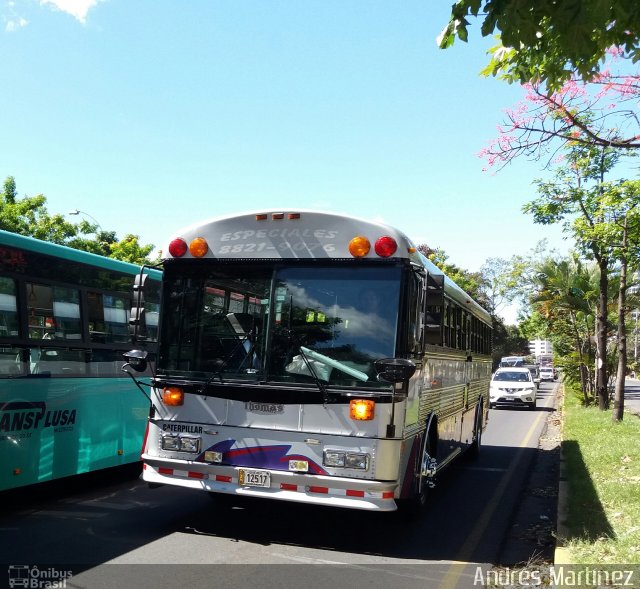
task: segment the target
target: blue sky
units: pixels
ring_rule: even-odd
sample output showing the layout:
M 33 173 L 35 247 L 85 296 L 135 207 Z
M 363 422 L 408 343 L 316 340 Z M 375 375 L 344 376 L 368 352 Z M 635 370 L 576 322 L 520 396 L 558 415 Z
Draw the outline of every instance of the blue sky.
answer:
M 475 155 L 495 134 L 503 112 L 523 96 L 520 88 L 479 76 L 491 42 L 481 39 L 475 23 L 469 45 L 458 43 L 446 52 L 438 49 L 434 40 L 446 22 L 451 1 L 249 0 L 0 0 L 1 116 L 0 180 L 13 175 L 20 195 L 45 194 L 50 214 L 79 209 L 96 219 L 104 229 L 137 234 L 143 242 L 160 246 L 176 231 L 201 219 L 250 209 L 321 208 L 374 219 L 396 226 L 417 242 L 444 249 L 452 263 L 477 271 L 487 258 L 526 254 L 543 238 L 566 251 L 559 228 L 538 227 L 520 211 L 522 204 L 536 195 L 531 180 L 542 175 L 539 163 L 521 161 L 496 174 L 482 171 L 485 163 Z

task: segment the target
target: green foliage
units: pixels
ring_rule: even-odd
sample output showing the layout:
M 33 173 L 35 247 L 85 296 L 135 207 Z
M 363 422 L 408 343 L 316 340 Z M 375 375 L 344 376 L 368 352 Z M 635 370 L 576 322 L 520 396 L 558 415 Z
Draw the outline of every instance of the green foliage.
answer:
M 129 262 L 139 264 L 141 260 L 148 260 L 149 255 L 153 249 L 154 245 L 141 245 L 138 241 L 138 236 L 131 234 L 127 234 L 123 239 L 112 244 L 110 249 L 111 249 L 110 257 Z
M 568 144 L 564 163 L 558 167 L 552 180 L 535 180 L 539 197 L 523 205 L 523 211 L 533 216 L 534 222 L 542 224 L 561 224 L 567 234 L 571 234 L 584 255 L 602 259 L 618 257 L 622 234 L 622 221 L 625 217 L 637 227 L 637 212 L 630 216 L 630 211 L 635 211 L 640 201 L 640 182 L 633 180 L 605 181 L 605 177 L 612 172 L 621 157 L 619 150 L 577 143 Z
M 448 276 L 452 280 L 475 300 L 485 308 L 489 310 L 489 306 L 487 298 L 483 291 L 484 279 L 480 272 L 471 272 L 463 269 L 447 261 L 449 257 L 441 248 L 433 249 L 425 244 L 421 244 L 416 248 Z
M 49 215 L 46 206 L 46 197 L 41 194 L 31 197 L 18 198 L 15 180 L 10 176 L 5 180 L 0 200 L 0 229 L 54 243 L 112 258 L 138 264 L 149 263 L 148 257 L 153 249 L 154 245 L 140 245 L 138 236 L 129 234 L 119 241 L 115 232 L 105 231 L 98 231 L 98 226 L 83 220 L 76 224 L 70 223 L 60 214 Z
M 4 202 L 11 204 L 15 203 L 16 197 L 17 196 L 15 179 L 10 175 L 5 181 L 3 187 L 3 192 L 2 197 Z
M 529 355 L 528 340 L 522 335 L 517 326 L 507 325 L 498 317 L 494 317 L 493 322 L 493 349 L 492 356 L 494 365 L 498 364 L 501 357 L 512 355 Z
M 497 314 L 497 310 L 502 302 L 512 300 L 515 288 L 524 269 L 522 261 L 518 258 L 507 260 L 496 258 L 489 259 L 479 272 L 472 273 L 462 269 L 448 262 L 448 255 L 441 249 L 433 249 L 423 243 L 416 248 L 437 266 L 486 309 L 491 313 L 493 322 L 493 358 L 496 366 L 502 356 L 511 355 L 525 355 L 529 354 L 528 340 L 521 334 L 516 326 L 507 326 Z
M 469 17 L 482 18 L 481 36 L 499 36 L 501 43 L 490 51 L 491 59 L 484 73 L 500 77 L 509 82 L 525 83 L 543 81 L 551 91 L 557 89 L 575 73 L 584 80 L 590 80 L 598 73 L 609 49 L 614 46 L 634 62 L 640 61 L 640 6 L 637 0 L 616 0 L 609 2 L 598 0 L 481 0 L 458 0 L 452 7 L 449 22 L 438 38 L 441 49 L 452 46 L 456 38 L 466 42 L 468 38 Z
M 566 530 L 569 536 L 562 539 L 570 551 L 571 561 L 575 563 L 596 563 L 603 565 L 618 563 L 637 563 L 640 543 L 640 506 L 638 488 L 640 477 L 640 420 L 635 418 L 613 423 L 609 412 L 599 411 L 595 408 L 584 408 L 572 389 L 565 390 L 563 430 L 563 450 L 566 478 L 568 482 Z

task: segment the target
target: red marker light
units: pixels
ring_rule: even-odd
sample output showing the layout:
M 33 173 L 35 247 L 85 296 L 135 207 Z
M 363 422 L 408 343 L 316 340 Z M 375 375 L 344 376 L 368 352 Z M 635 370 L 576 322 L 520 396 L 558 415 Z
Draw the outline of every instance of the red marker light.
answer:
M 171 241 L 169 245 L 169 252 L 171 256 L 176 257 L 182 257 L 188 251 L 188 247 L 185 241 L 181 238 L 178 238 Z
M 375 243 L 374 249 L 377 255 L 381 257 L 389 257 L 393 255 L 397 250 L 397 244 L 394 238 L 387 236 L 380 237 Z

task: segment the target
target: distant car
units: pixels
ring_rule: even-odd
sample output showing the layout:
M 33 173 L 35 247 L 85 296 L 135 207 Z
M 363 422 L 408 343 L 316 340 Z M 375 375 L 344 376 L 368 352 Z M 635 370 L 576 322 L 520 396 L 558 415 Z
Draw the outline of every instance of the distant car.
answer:
M 552 382 L 557 378 L 557 374 L 552 366 L 546 366 L 540 368 L 540 378 L 541 382 L 546 381 Z
M 490 385 L 490 408 L 497 406 L 526 406 L 531 409 L 535 409 L 537 397 L 537 386 L 533 379 L 531 372 L 528 368 L 512 367 L 507 368 L 501 368 L 496 371 L 493 376 Z
M 540 376 L 539 367 L 536 363 L 531 365 L 529 364 L 524 366 L 530 370 L 533 378 L 533 380 L 536 384 L 540 383 Z

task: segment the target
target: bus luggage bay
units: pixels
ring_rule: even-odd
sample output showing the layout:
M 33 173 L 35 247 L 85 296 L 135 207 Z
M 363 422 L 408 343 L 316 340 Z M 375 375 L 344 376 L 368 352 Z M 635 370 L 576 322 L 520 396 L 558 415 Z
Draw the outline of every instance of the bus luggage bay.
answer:
M 129 376 L 122 373 L 123 354 L 132 346 L 129 324 L 132 284 L 141 271 L 139 266 L 0 230 L 0 441 L 0 491 L 139 461 L 149 408 L 147 399 L 134 388 Z M 158 313 L 160 272 L 146 269 L 149 276 L 147 301 L 148 339 L 155 339 Z
M 216 493 L 243 495 L 350 508 L 393 511 L 400 504 L 421 508 L 438 472 L 464 451 L 478 452 L 488 413 L 488 392 L 491 369 L 491 316 L 417 251 L 406 235 L 388 226 L 346 216 L 312 211 L 242 213 L 193 225 L 169 241 L 165 249 L 158 356 L 151 392 L 152 404 L 143 458 L 143 478 L 150 483 L 175 485 Z M 133 350 L 130 366 L 145 367 L 144 352 Z

